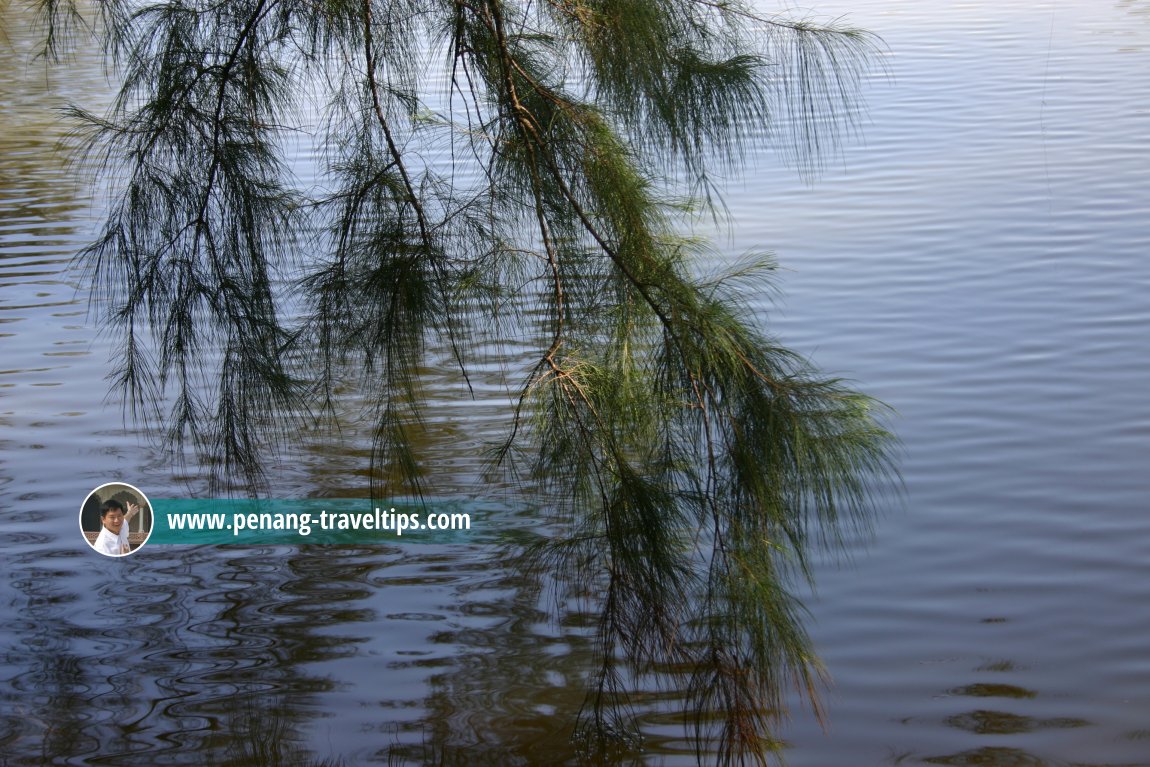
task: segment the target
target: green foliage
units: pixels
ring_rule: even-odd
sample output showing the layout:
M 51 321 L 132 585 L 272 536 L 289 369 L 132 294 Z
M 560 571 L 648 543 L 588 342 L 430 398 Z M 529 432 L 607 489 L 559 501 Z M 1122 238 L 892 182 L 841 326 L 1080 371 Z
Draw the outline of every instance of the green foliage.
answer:
M 277 0 L 132 2 L 103 0 L 89 24 L 105 43 L 122 88 L 108 115 L 74 112 L 90 151 L 116 172 L 113 203 L 101 235 L 84 253 L 99 308 L 126 340 L 117 378 L 140 413 L 163 424 L 173 446 L 190 446 L 215 477 L 259 478 L 264 458 L 314 402 L 333 402 L 347 366 L 360 367 L 374 417 L 376 472 L 393 494 L 421 491 L 422 462 L 410 436 L 421 420 L 420 367 L 431 349 L 450 348 L 466 378 L 469 338 L 489 327 L 543 327 L 525 334 L 535 346 L 496 466 L 530 468 L 536 486 L 568 504 L 570 530 L 541 553 L 567 583 L 592 584 L 601 608 L 601 665 L 592 682 L 582 730 L 598 738 L 619 730 L 611 719 L 632 680 L 664 668 L 688 669 L 699 744 L 711 742 L 722 762 L 766 761 L 773 748 L 770 732 L 792 684 L 813 695 L 820 675 L 787 584 L 807 574 L 811 547 L 864 520 L 869 498 L 890 474 L 889 437 L 875 417 L 875 402 L 816 372 L 765 334 L 741 298 L 770 274 L 766 258 L 714 281 L 697 276 L 698 244 L 683 238 L 672 194 L 691 189 L 702 204 L 716 202 L 710 172 L 737 166 L 748 141 L 779 139 L 810 166 L 855 113 L 853 98 L 876 41 L 862 31 L 756 14 L 739 3 L 702 0 Z M 310 200 L 298 189 L 282 159 L 283 146 L 322 99 L 325 197 Z M 52 51 L 82 17 L 64 2 L 43 2 Z

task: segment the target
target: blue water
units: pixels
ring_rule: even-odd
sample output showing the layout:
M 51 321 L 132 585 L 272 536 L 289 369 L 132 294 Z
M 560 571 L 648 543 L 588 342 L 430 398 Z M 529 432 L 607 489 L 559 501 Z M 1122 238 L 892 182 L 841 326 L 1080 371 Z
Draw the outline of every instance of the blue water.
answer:
M 866 120 L 811 183 L 767 153 L 748 157 L 747 172 L 728 186 L 730 222 L 715 234 L 725 256 L 764 246 L 778 255 L 780 295 L 761 305 L 772 328 L 790 345 L 894 407 L 893 427 L 903 441 L 904 504 L 882 509 L 871 536 L 819 566 L 809 625 L 830 677 L 825 726 L 800 707 L 781 733 L 791 765 L 1150 765 L 1150 280 L 1150 2 L 1017 3 L 865 0 L 817 7 L 883 35 L 885 68 L 868 81 Z M 5 578 L 0 586 L 0 752 L 14 765 L 50 763 L 193 764 L 205 754 L 236 756 L 236 733 L 278 724 L 277 741 L 316 756 L 385 764 L 392 745 L 431 742 L 446 763 L 551 763 L 573 757 L 566 729 L 580 702 L 592 618 L 578 613 L 558 627 L 520 579 L 490 563 L 485 546 L 327 548 L 316 547 L 152 549 L 116 563 L 84 551 L 75 523 L 80 501 L 94 485 L 115 477 L 169 498 L 196 486 L 125 422 L 107 394 L 108 344 L 90 324 L 83 288 L 63 271 L 68 257 L 92 231 L 99 195 L 53 154 L 61 130 L 49 109 L 104 87 L 94 61 L 56 78 L 51 96 L 15 34 L 14 50 L 0 52 L 0 430 L 0 507 Z M 327 449 L 323 436 L 308 435 L 296 457 L 278 470 L 284 494 L 359 495 L 364 485 L 362 448 Z M 478 442 L 506 412 L 494 393 L 489 398 L 437 407 L 432 435 L 455 445 L 441 487 L 456 496 L 474 481 Z M 644 716 L 649 764 L 689 762 L 682 727 L 655 707 Z M 446 367 L 429 378 L 446 392 L 455 385 Z

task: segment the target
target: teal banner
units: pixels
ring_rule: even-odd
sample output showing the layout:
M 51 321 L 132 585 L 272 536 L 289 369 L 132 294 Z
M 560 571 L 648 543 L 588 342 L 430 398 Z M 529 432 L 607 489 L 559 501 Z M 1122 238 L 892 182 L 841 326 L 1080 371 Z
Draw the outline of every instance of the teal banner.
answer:
M 410 543 L 489 543 L 497 541 L 496 531 L 484 525 L 500 515 L 500 509 L 473 503 L 448 501 L 383 503 L 362 499 L 151 499 L 153 529 L 146 545 L 165 544 L 383 544 Z

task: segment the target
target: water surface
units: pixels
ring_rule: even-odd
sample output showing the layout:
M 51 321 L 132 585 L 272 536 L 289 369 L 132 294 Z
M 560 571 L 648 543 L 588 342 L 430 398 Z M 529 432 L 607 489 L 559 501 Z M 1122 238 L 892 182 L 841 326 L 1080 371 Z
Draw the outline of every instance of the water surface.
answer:
M 726 255 L 766 246 L 779 255 L 781 299 L 764 307 L 772 327 L 790 344 L 893 406 L 904 449 L 905 505 L 883 510 L 871 540 L 819 568 L 810 626 L 831 677 L 825 728 L 801 709 L 782 733 L 791 765 L 1150 765 L 1150 399 L 1150 76 L 1150 2 L 1075 1 L 1015 4 L 862 0 L 818 5 L 884 36 L 887 73 L 868 88 L 869 116 L 860 133 L 811 185 L 764 153 L 730 186 L 731 228 L 717 235 Z M 10 42 L 0 47 L 0 502 L 5 579 L 0 584 L 0 751 L 11 765 L 269 763 L 269 747 L 287 760 L 307 755 L 386 765 L 389 752 L 451 764 L 554 764 L 577 755 L 567 736 L 588 661 L 592 617 L 578 612 L 556 626 L 532 583 L 492 563 L 486 546 L 380 547 L 151 548 L 124 561 L 107 561 L 82 548 L 74 520 L 86 492 L 109 477 L 130 481 L 158 498 L 197 491 L 196 482 L 124 422 L 105 380 L 112 349 L 88 319 L 85 287 L 65 270 L 69 257 L 92 233 L 99 197 L 55 149 L 63 130 L 53 108 L 104 89 L 97 61 L 83 58 L 62 74 L 32 62 L 19 26 L 8 25 Z M 437 488 L 453 497 L 473 489 L 483 441 L 507 410 L 480 376 L 479 401 L 443 400 L 432 431 L 453 446 Z M 277 485 L 286 496 L 363 495 L 365 449 L 315 438 L 277 468 Z M 691 762 L 681 726 L 658 700 L 639 699 L 648 764 Z M 459 387 L 446 365 L 428 376 L 446 395 Z M 527 520 L 509 517 L 497 523 L 522 529 Z

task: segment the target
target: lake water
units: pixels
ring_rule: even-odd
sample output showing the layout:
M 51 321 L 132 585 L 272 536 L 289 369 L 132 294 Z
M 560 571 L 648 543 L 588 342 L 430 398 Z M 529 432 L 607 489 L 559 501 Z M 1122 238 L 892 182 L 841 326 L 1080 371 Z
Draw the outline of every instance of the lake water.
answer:
M 873 765 L 1150 765 L 1150 82 L 1150 1 L 1106 0 L 1024 3 L 863 0 L 818 5 L 883 35 L 888 73 L 868 87 L 869 115 L 861 132 L 811 185 L 764 154 L 728 190 L 733 225 L 719 239 L 732 254 L 759 245 L 778 253 L 782 296 L 768 313 L 773 327 L 789 344 L 893 406 L 903 447 L 904 505 L 882 510 L 871 539 L 819 567 L 809 626 L 831 676 L 825 728 L 801 708 L 782 732 L 789 764 L 806 767 Z M 51 109 L 105 87 L 93 60 L 51 73 L 29 61 L 18 25 L 0 43 L 0 560 L 0 764 L 272 764 L 335 756 L 351 764 L 430 761 L 437 764 L 555 764 L 576 758 L 568 733 L 589 659 L 590 615 L 554 624 L 530 581 L 496 565 L 483 545 L 383 547 L 153 547 L 123 561 L 105 560 L 82 547 L 75 525 L 79 503 L 91 488 L 111 477 L 134 483 L 154 497 L 178 497 L 196 486 L 122 421 L 118 404 L 107 400 L 108 344 L 88 320 L 85 293 L 65 272 L 68 258 L 92 231 L 96 197 L 52 150 L 62 130 Z M 365 485 L 363 449 L 330 450 L 316 438 L 276 472 L 286 496 L 361 495 Z M 458 497 L 472 485 L 479 441 L 504 411 L 483 400 L 440 408 L 434 425 L 458 444 L 437 489 Z M 657 700 L 640 699 L 647 765 L 692 762 L 682 729 Z M 497 524 L 524 527 L 528 519 L 509 515 Z

